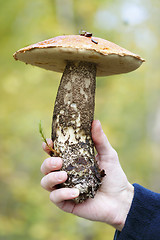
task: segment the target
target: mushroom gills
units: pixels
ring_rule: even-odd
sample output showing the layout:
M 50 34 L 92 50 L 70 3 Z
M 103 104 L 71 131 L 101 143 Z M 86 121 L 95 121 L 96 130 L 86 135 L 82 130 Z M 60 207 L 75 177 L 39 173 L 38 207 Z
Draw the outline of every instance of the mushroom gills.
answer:
M 62 77 L 58 91 L 55 103 L 53 115 L 52 130 L 52 139 L 54 144 L 54 148 L 59 154 L 59 155 L 63 160 L 62 170 L 66 171 L 68 175 L 68 180 L 64 183 L 59 185 L 59 187 L 74 187 L 79 189 L 80 195 L 74 200 L 77 204 L 89 198 L 93 198 L 101 183 L 102 176 L 95 159 L 94 150 L 94 146 L 91 135 L 91 127 L 94 116 L 95 97 L 96 77 L 96 65 L 88 62 L 67 62 L 67 64 Z

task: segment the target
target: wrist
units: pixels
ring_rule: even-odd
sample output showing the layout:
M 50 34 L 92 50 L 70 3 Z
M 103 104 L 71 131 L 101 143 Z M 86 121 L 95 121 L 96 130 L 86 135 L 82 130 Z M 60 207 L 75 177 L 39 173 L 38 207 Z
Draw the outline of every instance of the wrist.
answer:
M 134 188 L 128 181 L 128 186 L 126 188 L 122 193 L 121 191 L 121 195 L 119 199 L 118 209 L 117 214 L 118 212 L 115 222 L 116 223 L 112 226 L 115 227 L 117 230 L 122 231 L 123 228 L 125 224 L 126 219 L 128 214 L 133 200 L 134 192 Z

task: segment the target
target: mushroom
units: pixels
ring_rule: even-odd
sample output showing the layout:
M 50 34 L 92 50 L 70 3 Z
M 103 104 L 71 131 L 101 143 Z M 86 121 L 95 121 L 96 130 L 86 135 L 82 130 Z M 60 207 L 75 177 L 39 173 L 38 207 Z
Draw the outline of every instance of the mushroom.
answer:
M 79 203 L 89 198 L 93 198 L 101 184 L 102 179 L 105 175 L 104 170 L 100 170 L 95 159 L 94 150 L 94 146 L 91 135 L 91 126 L 94 116 L 96 76 L 107 76 L 115 74 L 127 73 L 136 69 L 141 65 L 144 60 L 140 57 L 124 49 L 113 43 L 103 39 L 95 37 L 85 31 L 83 34 L 77 35 L 68 35 L 60 36 L 31 45 L 21 49 L 14 53 L 15 60 L 19 60 L 29 64 L 37 66 L 45 69 L 63 73 L 55 102 L 52 126 L 52 136 L 51 136 L 54 146 L 55 153 L 63 159 L 63 170 L 67 171 L 68 175 L 67 181 L 58 187 L 74 187 L 79 189 L 80 195 L 75 199 L 75 203 Z

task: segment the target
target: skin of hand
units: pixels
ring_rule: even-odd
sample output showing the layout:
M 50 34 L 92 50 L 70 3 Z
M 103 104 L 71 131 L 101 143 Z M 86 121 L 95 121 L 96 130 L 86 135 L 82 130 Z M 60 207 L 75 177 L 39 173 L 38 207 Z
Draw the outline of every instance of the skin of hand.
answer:
M 76 204 L 70 200 L 76 198 L 79 194 L 79 190 L 75 188 L 66 188 L 56 189 L 56 185 L 66 181 L 67 177 L 67 173 L 64 171 L 60 171 L 63 163 L 61 158 L 57 157 L 50 157 L 44 160 L 41 166 L 41 172 L 45 175 L 41 181 L 41 186 L 45 189 L 50 192 L 50 200 L 57 206 L 62 210 L 93 221 L 97 221 L 104 222 L 111 225 L 117 229 L 117 230 L 121 231 L 124 226 L 126 218 L 132 203 L 134 192 L 134 187 L 128 182 L 127 178 L 120 165 L 117 153 L 112 147 L 103 131 L 99 120 L 94 120 L 92 124 L 92 138 L 96 148 L 97 152 L 96 159 L 100 168 L 105 170 L 106 175 L 103 179 L 102 184 L 100 188 L 93 199 L 87 199 L 84 203 Z M 49 154 L 50 150 L 44 142 L 42 148 Z M 48 144 L 53 148 L 53 142 L 48 138 Z

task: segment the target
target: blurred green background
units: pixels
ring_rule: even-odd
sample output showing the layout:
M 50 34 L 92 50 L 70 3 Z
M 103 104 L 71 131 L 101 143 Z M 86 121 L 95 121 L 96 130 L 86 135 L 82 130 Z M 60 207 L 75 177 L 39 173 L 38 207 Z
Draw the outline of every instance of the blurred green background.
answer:
M 51 72 L 15 61 L 12 56 L 15 51 L 27 45 L 59 35 L 68 34 L 78 34 L 80 29 L 90 31 L 96 36 L 112 41 L 125 48 L 143 57 L 147 61 L 136 71 L 128 74 L 101 78 L 97 78 L 96 103 L 95 119 L 101 120 L 103 128 L 111 143 L 118 153 L 123 168 L 131 183 L 136 182 L 155 191 L 159 191 L 160 185 L 160 64 L 160 0 L 154 0 L 74 0 L 8 0 L 4 1 L 0 0 L 0 101 L 0 240 L 69 240 L 73 239 L 82 240 L 109 240 L 113 238 L 114 229 L 102 223 L 93 223 L 62 212 L 49 201 L 49 194 L 40 187 L 40 180 L 42 176 L 40 172 L 40 165 L 47 156 L 41 149 L 41 138 L 38 131 L 38 124 L 41 119 L 46 136 L 50 137 L 53 106 L 61 74 Z

